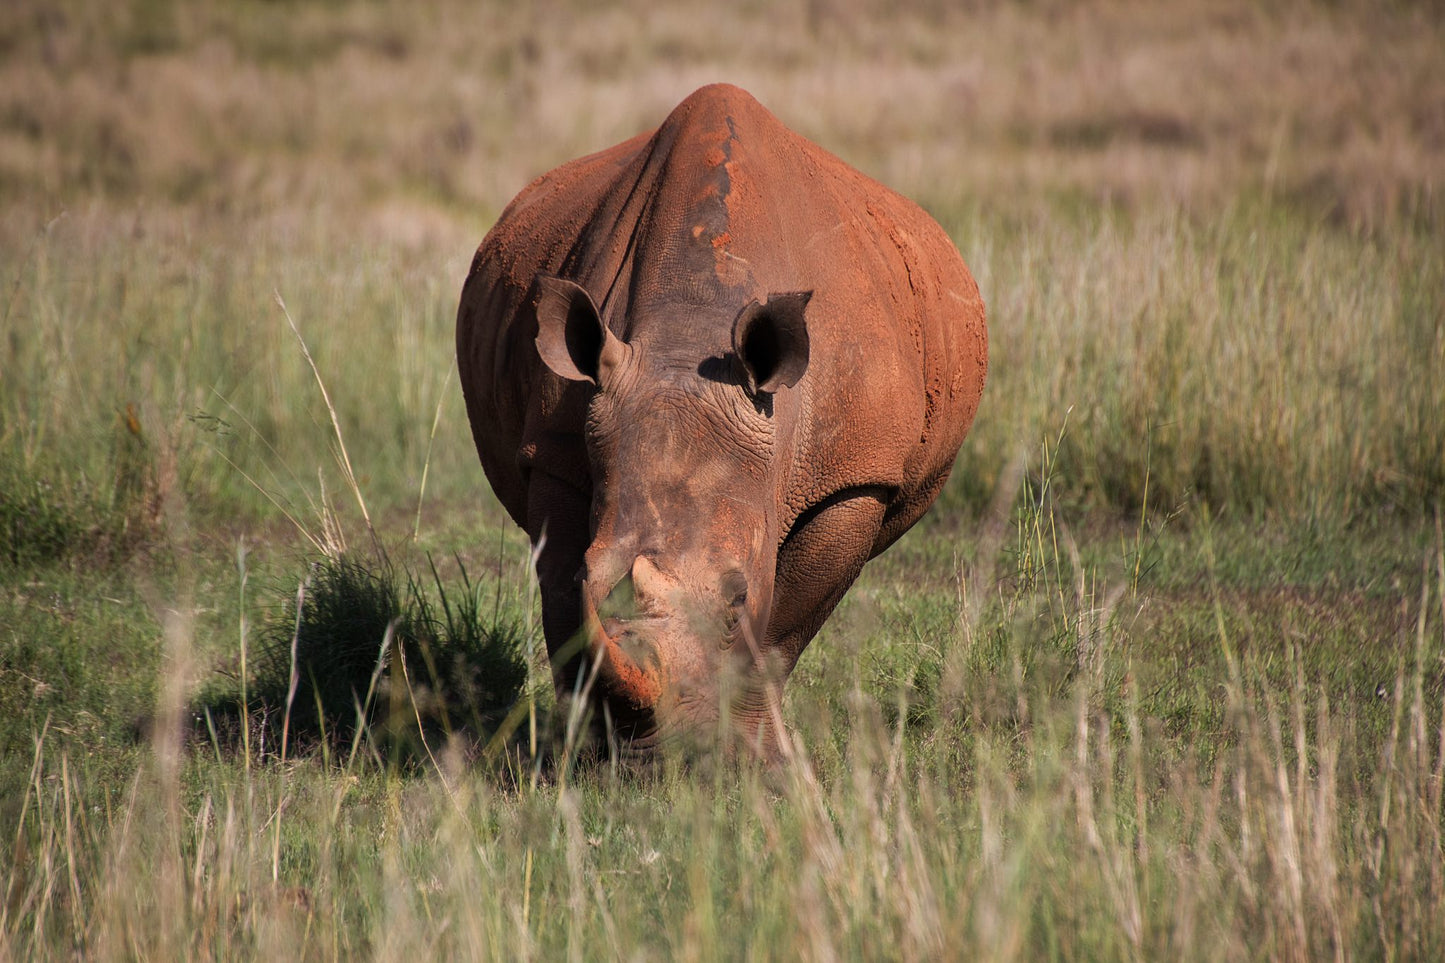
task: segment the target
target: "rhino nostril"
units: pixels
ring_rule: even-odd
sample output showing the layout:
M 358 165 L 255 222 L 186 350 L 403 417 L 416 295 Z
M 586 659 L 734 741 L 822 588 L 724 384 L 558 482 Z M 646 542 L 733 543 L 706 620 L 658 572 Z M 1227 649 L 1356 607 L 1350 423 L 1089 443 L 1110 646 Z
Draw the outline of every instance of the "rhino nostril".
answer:
M 656 647 L 649 641 L 640 635 L 629 632 L 624 632 L 615 638 L 616 643 L 625 655 L 640 665 L 651 665 L 656 663 L 658 659 Z

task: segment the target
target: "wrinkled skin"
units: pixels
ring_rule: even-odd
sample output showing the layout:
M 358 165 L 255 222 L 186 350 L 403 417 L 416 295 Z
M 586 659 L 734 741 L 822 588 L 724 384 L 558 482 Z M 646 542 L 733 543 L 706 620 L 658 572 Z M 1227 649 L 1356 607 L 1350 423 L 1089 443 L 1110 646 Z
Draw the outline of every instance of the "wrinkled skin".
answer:
M 474 437 L 485 472 L 503 505 L 536 545 L 545 634 L 560 695 L 585 690 L 623 745 L 639 751 L 727 728 L 764 756 L 776 752 L 780 688 L 803 651 L 868 559 L 880 553 L 920 517 L 943 485 L 979 403 L 987 367 L 986 317 L 977 286 L 945 233 L 920 209 L 786 128 L 743 90 L 720 84 L 693 93 L 657 129 L 539 177 L 512 202 L 480 246 L 462 293 L 457 328 L 458 364 Z

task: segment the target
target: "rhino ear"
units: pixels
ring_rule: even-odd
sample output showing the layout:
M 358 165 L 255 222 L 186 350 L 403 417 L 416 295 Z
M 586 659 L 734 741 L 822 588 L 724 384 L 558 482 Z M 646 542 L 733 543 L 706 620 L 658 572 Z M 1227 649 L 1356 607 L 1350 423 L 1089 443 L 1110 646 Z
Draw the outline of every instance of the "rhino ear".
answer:
M 743 308 L 735 320 L 732 337 L 734 353 L 739 361 L 746 387 L 752 393 L 772 393 L 783 387 L 795 386 L 807 369 L 809 357 L 809 339 L 804 315 L 813 291 L 771 294 L 766 304 L 753 301 Z
M 604 326 L 594 302 L 583 288 L 570 280 L 538 274 L 537 281 L 539 293 L 536 311 L 538 323 L 537 350 L 546 366 L 561 378 L 600 385 L 609 369 L 621 358 L 626 346 Z

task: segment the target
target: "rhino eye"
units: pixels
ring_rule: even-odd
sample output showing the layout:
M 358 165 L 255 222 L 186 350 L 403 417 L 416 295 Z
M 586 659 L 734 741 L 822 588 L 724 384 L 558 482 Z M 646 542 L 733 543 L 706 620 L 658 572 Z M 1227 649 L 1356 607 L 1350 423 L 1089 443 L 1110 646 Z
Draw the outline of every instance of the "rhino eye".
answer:
M 739 607 L 746 603 L 747 597 L 747 579 L 741 571 L 733 570 L 722 575 L 721 584 L 722 595 L 730 607 Z

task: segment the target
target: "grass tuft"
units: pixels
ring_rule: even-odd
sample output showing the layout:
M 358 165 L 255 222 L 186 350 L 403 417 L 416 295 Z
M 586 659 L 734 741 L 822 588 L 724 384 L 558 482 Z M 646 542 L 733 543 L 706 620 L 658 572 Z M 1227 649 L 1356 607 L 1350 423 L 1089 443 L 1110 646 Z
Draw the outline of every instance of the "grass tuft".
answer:
M 332 748 L 355 738 L 359 726 L 375 745 L 404 753 L 422 753 L 430 736 L 467 735 L 473 741 L 484 741 L 525 692 L 530 637 L 524 617 L 503 600 L 500 586 L 491 595 L 460 566 L 460 587 L 446 583 L 428 558 L 430 584 L 398 569 L 387 557 L 350 554 L 312 562 L 288 611 L 281 612 L 262 629 L 253 677 L 248 680 L 252 714 L 260 730 L 252 740 L 258 753 L 284 756 L 328 742 Z

